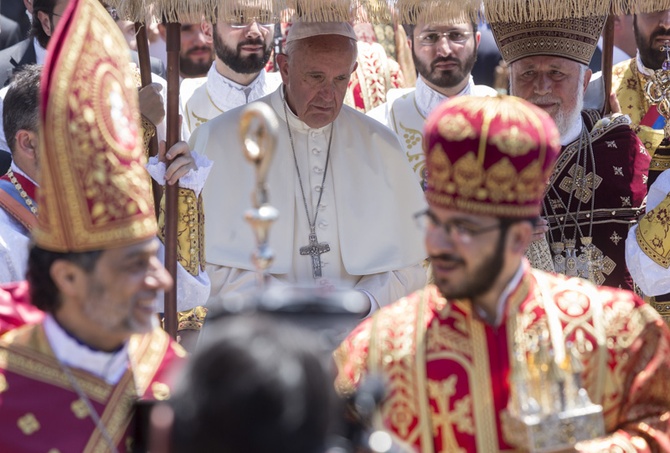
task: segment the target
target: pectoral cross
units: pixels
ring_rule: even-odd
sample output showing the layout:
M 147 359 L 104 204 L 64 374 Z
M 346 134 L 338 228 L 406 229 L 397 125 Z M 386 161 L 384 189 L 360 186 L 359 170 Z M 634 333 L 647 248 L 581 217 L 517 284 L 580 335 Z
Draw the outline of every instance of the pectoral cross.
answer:
M 301 247 L 299 250 L 301 255 L 310 255 L 312 262 L 313 278 L 318 278 L 322 277 L 322 265 L 320 255 L 331 250 L 328 243 L 319 243 L 315 232 L 309 234 L 309 245 Z
M 555 254 L 554 259 L 555 271 L 568 276 L 575 277 L 588 278 L 588 265 L 585 254 L 579 254 L 576 249 L 576 240 L 565 239 L 563 241 L 552 244 L 552 248 Z

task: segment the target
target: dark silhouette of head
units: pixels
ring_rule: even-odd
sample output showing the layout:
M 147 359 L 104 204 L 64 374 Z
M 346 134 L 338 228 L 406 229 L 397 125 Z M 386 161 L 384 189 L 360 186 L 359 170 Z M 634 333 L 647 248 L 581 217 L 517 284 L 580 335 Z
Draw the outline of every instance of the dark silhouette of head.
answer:
M 239 453 L 315 453 L 323 451 L 335 407 L 333 377 L 324 364 L 324 357 L 316 339 L 311 333 L 273 318 L 261 315 L 240 315 L 217 320 L 215 325 L 210 325 L 208 334 L 189 363 L 180 385 L 172 399 L 175 418 L 173 431 L 176 453 L 189 451 Z

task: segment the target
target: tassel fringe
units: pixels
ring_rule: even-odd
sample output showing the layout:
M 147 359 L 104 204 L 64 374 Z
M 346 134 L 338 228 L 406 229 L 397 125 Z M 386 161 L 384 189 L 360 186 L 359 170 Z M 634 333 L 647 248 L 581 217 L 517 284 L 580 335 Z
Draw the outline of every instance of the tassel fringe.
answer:
M 108 0 L 109 4 L 116 8 L 121 18 L 136 21 L 163 20 L 170 22 L 198 22 L 202 17 L 215 23 L 217 19 L 225 21 L 238 20 L 242 3 L 245 16 L 257 17 L 270 22 L 278 22 L 281 17 L 290 17 L 295 14 L 307 21 L 345 21 L 349 20 L 376 23 L 390 23 L 396 20 L 402 23 L 414 23 L 418 20 L 445 21 L 459 22 L 484 19 L 488 22 L 521 22 L 619 14 L 644 13 L 670 9 L 670 0 Z

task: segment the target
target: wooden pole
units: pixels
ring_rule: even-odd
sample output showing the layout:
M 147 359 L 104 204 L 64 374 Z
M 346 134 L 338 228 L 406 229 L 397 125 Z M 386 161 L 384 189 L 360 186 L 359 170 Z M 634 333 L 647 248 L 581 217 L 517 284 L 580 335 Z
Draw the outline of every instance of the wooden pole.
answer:
M 611 114 L 610 95 L 612 88 L 612 78 L 614 35 L 614 15 L 610 14 L 607 19 L 604 29 L 603 34 L 602 63 L 602 76 L 604 84 L 605 100 L 603 111 L 603 115 Z
M 165 292 L 164 311 L 164 323 L 166 332 L 176 339 L 177 331 L 177 303 L 176 299 L 177 275 L 177 241 L 178 185 L 166 185 L 165 192 L 166 203 L 165 210 L 165 266 L 173 278 L 175 284 L 171 290 Z M 167 79 L 166 145 L 168 149 L 180 140 L 179 122 L 179 78 L 180 74 L 179 63 L 181 25 L 177 23 L 166 23 Z
M 142 22 L 136 22 L 135 27 L 139 65 L 141 81 L 141 86 L 144 87 L 152 83 L 149 47 L 145 24 Z M 160 202 L 163 192 L 162 186 L 152 179 L 152 188 L 156 217 L 158 219 L 160 208 Z M 149 143 L 149 156 L 153 157 L 158 154 L 158 136 L 153 136 Z

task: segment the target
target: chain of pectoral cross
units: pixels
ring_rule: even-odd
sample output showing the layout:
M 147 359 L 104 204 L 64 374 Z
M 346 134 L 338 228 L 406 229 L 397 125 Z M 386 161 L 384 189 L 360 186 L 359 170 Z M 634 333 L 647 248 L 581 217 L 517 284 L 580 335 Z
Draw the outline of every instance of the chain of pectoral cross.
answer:
M 328 167 L 334 126 L 331 126 L 325 165 L 322 181 L 319 190 L 319 197 L 314 212 L 314 216 L 313 220 L 311 219 L 298 164 L 291 129 L 289 122 L 286 100 L 284 98 L 284 109 L 288 132 L 294 160 L 296 170 L 299 181 L 302 196 L 306 215 L 310 229 L 309 240 L 309 244 L 299 248 L 300 255 L 307 255 L 311 256 L 311 261 L 314 280 L 315 279 L 322 277 L 322 269 L 321 254 L 328 252 L 330 248 L 328 243 L 319 243 L 315 230 L 316 222 L 323 193 Z
M 573 178 L 565 178 L 560 182 L 559 188 L 569 193 L 567 205 L 565 204 L 553 181 L 549 186 L 557 198 L 557 202 L 564 210 L 563 217 L 559 217 L 551 199 L 544 202 L 545 216 L 548 205 L 560 231 L 560 241 L 550 241 L 554 259 L 555 270 L 566 275 L 577 276 L 590 279 L 598 270 L 594 269 L 593 254 L 592 234 L 593 216 L 595 205 L 595 192 L 601 181 L 596 172 L 595 159 L 590 138 L 584 126 L 579 141 L 576 162 L 568 171 Z M 589 223 L 589 235 L 585 236 L 579 223 L 579 216 L 582 203 L 590 201 L 590 212 L 587 216 Z M 569 219 L 574 222 L 574 232 L 571 238 L 565 237 Z M 582 243 L 581 254 L 576 250 L 577 234 Z M 572 213 L 571 206 L 574 198 L 577 202 L 576 210 Z M 587 171 L 590 159 L 592 173 Z

